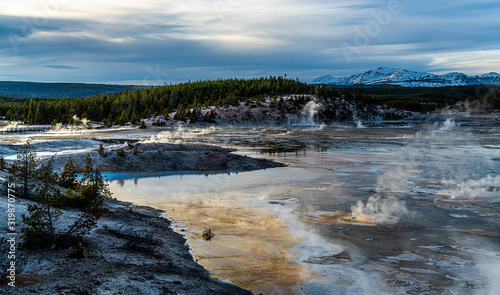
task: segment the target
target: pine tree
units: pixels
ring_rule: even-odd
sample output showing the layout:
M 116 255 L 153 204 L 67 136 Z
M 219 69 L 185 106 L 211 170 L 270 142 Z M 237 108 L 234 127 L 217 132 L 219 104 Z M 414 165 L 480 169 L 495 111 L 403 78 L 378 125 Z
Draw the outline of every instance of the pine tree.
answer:
M 35 148 L 28 142 L 20 148 L 19 153 L 16 160 L 12 163 L 9 174 L 8 178 L 10 183 L 13 183 L 16 187 L 20 187 L 22 190 L 16 190 L 20 192 L 20 196 L 26 198 L 30 198 L 32 193 L 33 185 L 36 175 L 39 162 Z
M 141 124 L 139 128 L 142 129 L 146 129 L 147 127 L 147 125 L 146 125 L 144 120 L 141 120 Z
M 41 109 L 41 106 L 40 102 L 37 106 L 33 122 L 34 124 L 38 124 L 42 123 L 43 119 L 43 113 Z
M 108 116 L 108 120 L 107 118 L 108 124 L 111 124 L 112 125 L 114 121 L 111 111 Z
M 79 182 L 78 187 L 78 197 L 81 203 L 79 204 L 83 211 L 79 215 L 78 219 L 69 228 L 65 235 L 67 236 L 75 234 L 80 235 L 86 234 L 96 226 L 98 219 L 103 215 L 102 207 L 103 203 L 111 197 L 111 194 L 107 184 L 97 168 L 95 166 L 95 161 L 88 155 L 85 162 L 86 163 L 82 178 Z
M 124 124 L 128 122 L 128 116 L 125 110 L 123 110 L 119 119 L 119 124 L 122 125 L 126 125 Z
M 104 148 L 102 144 L 101 143 L 98 149 L 98 154 L 101 156 L 106 156 L 106 154 Z
M 45 246 L 49 245 L 55 241 L 55 228 L 54 224 L 58 219 L 62 212 L 58 209 L 56 207 L 60 205 L 60 191 L 56 187 L 56 176 L 52 170 L 51 160 L 48 164 L 42 165 L 40 170 L 41 180 L 36 187 L 32 198 L 36 203 L 28 205 L 28 209 L 29 215 L 22 214 L 24 226 L 21 231 L 24 233 L 27 245 L 32 247 Z
M 64 187 L 66 188 L 75 189 L 77 185 L 76 176 L 77 176 L 76 169 L 71 158 L 68 158 L 68 159 L 64 167 L 64 171 L 62 173 L 59 178 L 59 184 Z
M 6 114 L 5 115 L 5 119 L 11 121 L 12 115 L 13 117 L 12 110 L 9 108 Z
M 131 118 L 130 120 L 131 124 L 136 124 L 137 122 L 137 117 L 135 111 L 135 109 L 132 113 Z
M 27 118 L 26 123 L 31 125 L 35 124 L 34 122 L 35 120 L 34 116 L 35 118 L 35 116 L 32 111 L 33 110 L 29 110 Z
M 126 155 L 125 150 L 123 148 L 119 148 L 121 149 L 116 150 L 116 154 L 121 157 L 127 156 Z

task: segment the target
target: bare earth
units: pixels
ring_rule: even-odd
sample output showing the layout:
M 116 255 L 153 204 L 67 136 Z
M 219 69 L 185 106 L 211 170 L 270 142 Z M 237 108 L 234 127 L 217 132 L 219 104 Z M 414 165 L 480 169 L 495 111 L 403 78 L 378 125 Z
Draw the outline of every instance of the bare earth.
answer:
M 233 150 L 217 147 L 190 145 L 159 143 L 138 143 L 134 144 L 128 143 L 109 146 L 103 145 L 105 148 L 105 155 L 99 155 L 96 150 L 90 153 L 99 168 L 103 172 L 120 172 L 124 173 L 147 172 L 176 172 L 189 171 L 208 172 L 212 173 L 217 172 L 239 172 L 285 166 L 282 164 L 262 159 L 258 159 L 232 154 Z M 87 154 L 73 154 L 71 157 L 78 171 L 82 172 Z M 68 158 L 68 155 L 64 156 L 55 156 L 53 165 L 61 170 Z M 121 148 L 125 151 L 125 156 L 120 156 L 115 152 Z M 134 155 L 133 150 L 137 146 L 138 153 Z
M 140 207 L 127 203 L 112 201 L 107 204 L 108 210 L 106 216 L 100 219 L 98 227 L 85 238 L 85 257 L 82 259 L 68 258 L 72 249 L 47 249 L 36 251 L 29 251 L 19 248 L 16 260 L 18 266 L 15 291 L 19 294 L 128 294 L 251 294 L 250 292 L 234 285 L 211 278 L 209 272 L 193 260 L 184 237 L 170 229 L 170 220 L 159 217 L 161 211 L 145 207 Z M 61 225 L 68 223 L 76 216 L 76 212 L 66 210 Z M 17 205 L 19 212 L 25 211 L 28 201 L 20 200 Z M 0 294 L 13 294 L 11 287 L 0 287 Z M 1 197 L 2 204 L 7 204 L 6 199 Z M 3 239 L 2 246 L 7 243 Z
M 81 259 L 69 258 L 72 248 L 57 248 L 34 251 L 22 248 L 22 236 L 18 235 L 18 241 L 16 257 L 16 288 L 6 287 L 5 274 L 0 280 L 0 294 L 39 294 L 44 295 L 65 294 L 252 294 L 251 292 L 226 282 L 211 278 L 209 272 L 194 260 L 184 237 L 172 229 L 170 220 L 160 217 L 161 211 L 147 207 L 141 207 L 113 200 L 107 203 L 107 214 L 98 221 L 98 227 L 85 237 L 83 244 L 85 248 L 85 257 Z M 101 172 L 163 172 L 198 171 L 203 173 L 244 171 L 282 166 L 278 163 L 231 154 L 231 150 L 215 147 L 180 145 L 152 143 L 133 144 L 124 142 L 104 144 L 107 155 L 98 155 L 97 150 L 90 152 Z M 68 228 L 79 212 L 70 209 L 65 209 L 56 227 L 62 229 Z M 16 215 L 19 223 L 30 201 L 17 198 L 16 207 Z M 72 154 L 71 158 L 79 170 L 83 167 L 86 154 Z M 68 155 L 54 157 L 54 166 L 60 170 L 68 158 Z M 8 203 L 5 195 L 0 198 L 0 210 L 5 213 Z M 8 244 L 5 234 L 0 240 L 3 249 L 7 250 Z M 6 256 L 1 262 L 2 269 L 8 269 Z M 119 156 L 115 151 L 124 147 L 125 156 Z M 3 217 L 0 226 L 6 233 L 6 222 Z M 135 154 L 131 152 L 136 145 L 139 152 Z M 23 225 L 19 224 L 17 229 L 18 233 Z

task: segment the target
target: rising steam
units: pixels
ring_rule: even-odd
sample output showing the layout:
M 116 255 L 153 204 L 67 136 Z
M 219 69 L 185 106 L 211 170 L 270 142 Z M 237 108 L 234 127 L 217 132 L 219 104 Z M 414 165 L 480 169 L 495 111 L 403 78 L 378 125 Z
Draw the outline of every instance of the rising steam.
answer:
M 403 217 L 409 213 L 409 212 L 405 205 L 399 201 L 396 197 L 390 196 L 386 198 L 382 198 L 381 196 L 370 196 L 366 203 L 358 201 L 356 205 L 351 207 L 352 215 L 356 221 L 364 223 L 396 223 Z
M 299 123 L 299 125 L 306 126 L 317 126 L 318 124 L 316 117 L 318 112 L 320 108 L 320 105 L 314 100 L 310 100 L 304 107 L 301 113 L 301 119 Z
M 453 129 L 453 128 L 457 126 L 457 125 L 454 120 L 450 119 L 452 118 L 447 118 L 440 128 L 438 129 L 441 131 L 449 131 Z
M 453 199 L 472 199 L 476 198 L 491 199 L 496 200 L 500 199 L 500 176 L 494 176 L 489 175 L 485 177 L 478 180 L 470 180 L 463 182 L 459 182 L 452 180 L 442 182 L 449 185 L 449 189 L 446 189 L 439 192 L 440 195 L 445 195 L 450 197 Z
M 397 168 L 399 169 L 390 170 L 381 175 L 377 180 L 376 194 L 370 197 L 366 202 L 358 201 L 356 205 L 351 207 L 352 215 L 355 221 L 365 223 L 397 223 L 402 217 L 407 216 L 409 212 L 405 204 L 399 200 L 396 194 L 399 193 L 404 192 L 407 184 L 410 169 Z
M 170 131 L 164 131 L 152 136 L 148 139 L 142 142 L 145 143 L 171 143 L 180 144 L 189 141 L 195 142 L 200 139 L 200 135 L 201 136 L 213 133 L 217 131 L 216 127 L 212 126 L 208 128 L 186 128 L 181 125 L 179 125 L 177 129 Z

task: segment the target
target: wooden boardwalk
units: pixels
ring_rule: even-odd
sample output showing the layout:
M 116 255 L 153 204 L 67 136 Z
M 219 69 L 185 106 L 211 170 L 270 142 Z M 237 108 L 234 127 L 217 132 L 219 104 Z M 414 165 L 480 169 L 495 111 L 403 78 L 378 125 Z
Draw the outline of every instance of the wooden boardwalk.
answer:
M 20 125 L 22 126 L 16 126 L 0 128 L 0 133 L 15 133 L 30 132 L 34 132 L 50 130 L 54 128 L 54 126 L 47 125 L 41 126 L 30 126 L 28 125 L 24 126 Z

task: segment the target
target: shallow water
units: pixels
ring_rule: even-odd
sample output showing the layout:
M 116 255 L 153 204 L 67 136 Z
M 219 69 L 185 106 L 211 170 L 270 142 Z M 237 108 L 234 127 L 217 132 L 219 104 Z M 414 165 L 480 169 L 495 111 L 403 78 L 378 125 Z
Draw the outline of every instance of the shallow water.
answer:
M 500 270 L 500 123 L 494 119 L 470 118 L 442 119 L 431 122 L 382 122 L 376 125 L 364 123 L 361 128 L 346 125 L 330 126 L 241 128 L 180 128 L 155 134 L 151 131 L 124 130 L 121 137 L 178 143 L 200 143 L 238 148 L 238 153 L 254 157 L 266 158 L 285 163 L 288 167 L 234 174 L 135 175 L 109 174 L 111 190 L 116 198 L 165 209 L 165 215 L 173 220 L 176 229 L 187 237 L 195 258 L 218 278 L 230 281 L 258 293 L 271 294 L 493 294 L 500 288 L 497 281 Z M 202 232 L 209 227 L 215 235 L 210 242 L 201 238 Z M 118 135 L 102 133 L 88 136 L 114 137 Z
M 471 121 L 465 126 L 449 121 L 429 124 L 356 128 L 341 126 L 333 127 L 180 129 L 159 134 L 153 139 L 168 142 L 198 142 L 239 148 L 238 153 L 275 160 L 290 165 L 284 168 L 226 175 L 198 175 L 168 176 L 147 179 L 111 181 L 112 190 L 120 198 L 165 209 L 165 215 L 174 220 L 176 228 L 187 236 L 195 257 L 217 277 L 265 294 L 297 293 L 302 294 L 376 294 L 411 293 L 485 294 L 496 288 L 493 278 L 499 273 L 500 217 L 500 130 L 498 125 Z M 202 240 L 201 233 L 209 227 L 216 235 L 212 241 Z

